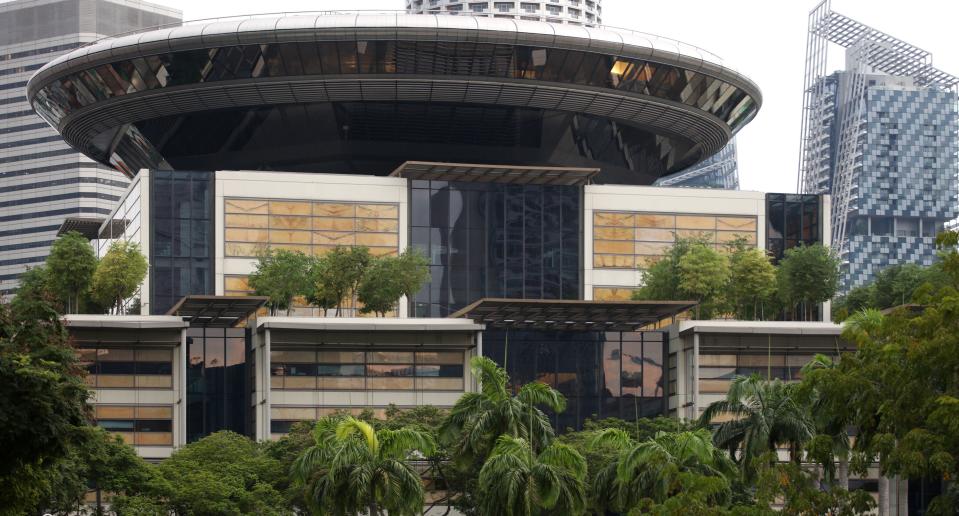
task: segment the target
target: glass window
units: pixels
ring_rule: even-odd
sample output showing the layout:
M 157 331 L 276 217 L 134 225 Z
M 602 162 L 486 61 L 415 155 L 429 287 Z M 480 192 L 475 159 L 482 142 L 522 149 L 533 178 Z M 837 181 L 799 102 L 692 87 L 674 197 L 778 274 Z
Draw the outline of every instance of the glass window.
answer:
M 134 431 L 135 423 L 133 420 L 106 420 L 102 419 L 97 421 L 97 425 L 110 432 L 130 432 Z
M 409 364 L 413 363 L 413 352 L 389 351 L 376 351 L 369 353 L 369 362 L 377 364 Z
M 317 364 L 317 376 L 330 377 L 361 377 L 365 375 L 365 367 L 361 364 Z
M 399 365 L 389 364 L 369 364 L 367 367 L 367 375 L 373 377 L 404 377 L 413 376 L 414 369 L 412 365 L 406 364 Z
M 464 368 L 462 364 L 458 365 L 416 365 L 416 376 L 421 377 L 433 377 L 456 378 L 462 378 L 464 373 Z

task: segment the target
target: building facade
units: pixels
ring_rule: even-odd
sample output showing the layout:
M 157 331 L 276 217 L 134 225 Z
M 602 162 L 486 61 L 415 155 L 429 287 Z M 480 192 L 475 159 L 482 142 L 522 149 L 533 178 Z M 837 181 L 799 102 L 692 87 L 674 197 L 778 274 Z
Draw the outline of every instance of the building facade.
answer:
M 181 12 L 138 0 L 17 0 L 0 4 L 0 296 L 10 295 L 15 289 L 19 275 L 29 267 L 42 266 L 62 221 L 67 217 L 102 218 L 110 212 L 128 184 L 129 178 L 111 167 L 99 164 L 67 145 L 59 134 L 35 115 L 25 95 L 26 82 L 34 72 L 54 58 L 74 50 L 105 36 L 180 21 Z
M 518 19 L 594 27 L 602 25 L 602 0 L 546 0 L 542 1 L 454 0 L 407 0 L 406 11 L 412 14 L 434 14 L 484 16 L 505 19 Z
M 662 186 L 703 188 L 712 188 L 732 190 L 739 190 L 739 178 L 736 143 L 734 139 L 718 152 L 701 163 L 682 171 L 657 180 L 653 185 Z
M 931 266 L 936 256 L 935 234 L 957 216 L 959 153 L 957 101 L 958 78 L 932 67 L 932 54 L 832 11 L 827 0 L 811 12 L 805 99 L 799 187 L 803 193 L 830 193 L 833 200 L 832 238 L 843 257 L 843 286 L 845 290 L 868 283 L 880 269 L 905 262 Z M 846 49 L 846 70 L 826 75 L 826 49 L 835 43 Z

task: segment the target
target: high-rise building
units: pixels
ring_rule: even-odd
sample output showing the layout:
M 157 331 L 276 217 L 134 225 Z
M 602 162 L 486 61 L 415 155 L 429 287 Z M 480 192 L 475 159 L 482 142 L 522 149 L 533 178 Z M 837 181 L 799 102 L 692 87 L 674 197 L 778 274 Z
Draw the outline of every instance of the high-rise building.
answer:
M 412 14 L 435 14 L 488 16 L 498 18 L 543 21 L 595 27 L 602 24 L 602 0 L 539 0 L 535 1 L 461 0 L 407 0 L 406 11 Z
M 843 289 L 848 289 L 867 283 L 878 271 L 890 265 L 904 263 L 931 264 L 935 257 L 935 234 L 957 215 L 957 155 L 959 144 L 957 137 L 957 78 L 933 67 L 930 53 L 833 11 L 826 0 L 810 13 L 801 151 L 798 186 L 802 193 L 832 193 L 832 241 L 838 246 L 843 259 Z M 845 48 L 846 68 L 841 71 L 827 74 L 827 49 L 834 44 Z
M 653 184 L 656 186 L 681 187 L 709 188 L 733 190 L 739 190 L 739 180 L 736 142 L 732 140 L 718 152 L 702 162 L 687 169 L 659 179 Z
M 180 11 L 136 0 L 19 0 L 0 4 L 0 296 L 8 295 L 15 289 L 18 276 L 29 267 L 42 265 L 65 217 L 103 218 L 109 214 L 129 183 L 128 177 L 111 167 L 95 162 L 66 144 L 60 135 L 34 113 L 25 95 L 27 80 L 38 69 L 56 57 L 103 37 L 143 28 L 180 22 Z M 96 95 L 85 85 L 78 85 L 88 95 Z

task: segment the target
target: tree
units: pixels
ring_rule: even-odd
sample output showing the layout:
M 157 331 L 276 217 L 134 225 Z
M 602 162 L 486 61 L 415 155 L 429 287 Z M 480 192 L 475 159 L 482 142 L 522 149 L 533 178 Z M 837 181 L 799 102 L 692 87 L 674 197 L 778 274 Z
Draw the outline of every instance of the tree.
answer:
M 43 499 L 45 486 L 58 464 L 67 457 L 73 445 L 79 441 L 78 428 L 85 425 L 89 409 L 87 402 L 89 392 L 84 383 L 74 350 L 67 343 L 67 335 L 59 317 L 41 291 L 20 291 L 10 305 L 0 304 L 0 510 L 12 514 L 34 513 Z
M 395 309 L 400 297 L 405 295 L 409 299 L 416 293 L 429 278 L 429 272 L 428 261 L 415 250 L 409 249 L 397 257 L 385 256 L 374 258 L 362 278 L 357 288 L 358 299 L 363 305 L 359 312 L 364 313 L 372 312 L 382 316 Z
M 881 310 L 912 302 L 915 292 L 924 284 L 939 285 L 945 284 L 948 280 L 942 268 L 942 264 L 937 262 L 931 266 L 925 267 L 909 263 L 892 265 L 879 271 L 870 283 L 852 289 L 843 296 L 836 299 L 835 304 L 836 320 L 844 320 L 850 316 L 864 309 L 872 308 Z
M 344 295 L 342 289 L 338 289 L 338 285 L 341 280 L 335 273 L 330 260 L 323 256 L 314 256 L 310 258 L 307 273 L 306 298 L 309 303 L 323 310 L 325 316 L 329 316 L 329 310 L 338 307 Z
M 786 250 L 777 272 L 777 289 L 783 301 L 791 311 L 799 310 L 800 316 L 803 320 L 809 320 L 816 310 L 816 305 L 832 298 L 838 289 L 839 275 L 839 259 L 831 250 L 819 244 L 807 246 L 802 245 Z
M 235 514 L 278 515 L 290 513 L 290 509 L 277 487 L 287 478 L 282 464 L 266 452 L 267 445 L 228 431 L 220 431 L 185 446 L 155 467 L 155 476 L 148 491 L 134 496 L 119 496 L 114 503 L 119 508 L 118 513 L 142 511 L 146 514 L 206 515 Z
M 472 374 L 480 380 L 481 392 L 466 392 L 457 400 L 440 430 L 441 441 L 450 444 L 454 455 L 463 465 L 482 460 L 491 450 L 499 436 L 504 435 L 525 439 L 532 444 L 534 451 L 543 449 L 552 442 L 554 435 L 553 429 L 548 418 L 537 406 L 544 406 L 555 412 L 562 412 L 567 404 L 562 394 L 546 384 L 535 382 L 524 384 L 515 396 L 510 395 L 507 387 L 508 377 L 505 371 L 487 357 L 474 357 L 471 361 Z
M 696 314 L 697 320 L 700 316 L 702 305 L 708 303 L 708 313 L 712 313 L 718 309 L 724 292 L 724 288 L 729 280 L 729 262 L 727 257 L 721 254 L 711 247 L 704 245 L 695 245 L 680 260 L 678 264 L 679 278 L 679 288 L 684 298 L 691 298 L 697 300 Z
M 876 504 L 869 493 L 864 490 L 849 491 L 835 485 L 825 489 L 796 463 L 778 464 L 773 453 L 769 453 L 767 457 L 761 457 L 757 460 L 756 503 L 761 509 L 766 509 L 765 514 L 773 515 L 802 516 L 808 515 L 853 516 L 869 514 Z M 774 505 L 779 510 L 772 510 Z
M 662 504 L 672 497 L 695 490 L 702 490 L 701 500 L 707 505 L 720 506 L 729 503 L 731 497 L 730 478 L 735 476 L 735 466 L 722 450 L 713 446 L 711 433 L 705 429 L 677 432 L 660 432 L 650 439 L 638 442 L 622 430 L 611 428 L 594 434 L 591 440 L 591 447 L 611 449 L 617 452 L 613 460 L 595 474 L 592 489 L 594 493 L 594 508 L 600 515 L 610 510 L 622 513 L 656 504 Z
M 93 275 L 91 286 L 92 299 L 104 306 L 112 306 L 118 315 L 123 313 L 123 301 L 133 295 L 140 286 L 146 276 L 148 265 L 146 258 L 141 254 L 139 244 L 125 241 L 115 241 L 110 247 L 107 253 L 100 261 Z
M 755 459 L 783 445 L 789 445 L 793 461 L 800 462 L 802 446 L 813 437 L 814 427 L 806 402 L 797 393 L 797 385 L 785 383 L 778 379 L 765 380 L 757 375 L 747 376 L 737 376 L 731 383 L 726 399 L 710 404 L 699 418 L 702 425 L 710 425 L 721 416 L 732 416 L 732 419 L 719 423 L 712 437 L 716 446 L 726 449 L 730 455 L 741 467 L 747 479 L 753 478 Z
M 765 307 L 776 291 L 776 271 L 769 259 L 763 252 L 754 248 L 738 247 L 730 255 L 730 271 L 727 291 L 728 299 L 738 318 L 745 320 L 765 319 Z
M 258 253 L 254 272 L 249 275 L 249 285 L 257 295 L 265 296 L 269 298 L 268 304 L 271 315 L 277 315 L 281 310 L 285 310 L 287 316 L 291 315 L 295 296 L 306 295 L 308 291 L 308 272 L 310 268 L 310 259 L 301 252 L 282 249 L 276 249 L 268 248 Z
M 58 238 L 52 245 L 45 264 L 48 277 L 48 285 L 64 302 L 67 313 L 71 314 L 78 313 L 81 297 L 90 286 L 97 266 L 97 259 L 89 240 L 76 231 L 70 231 Z
M 307 501 L 312 509 L 319 513 L 352 514 L 369 512 L 369 516 L 379 516 L 386 513 L 393 515 L 413 515 L 421 513 L 424 495 L 420 476 L 408 462 L 415 455 L 428 456 L 435 451 L 435 443 L 429 435 L 414 429 L 376 430 L 368 423 L 354 418 L 333 416 L 320 419 L 313 430 L 314 444 L 300 455 L 294 463 L 292 470 L 298 485 L 302 486 Z
M 340 315 L 343 302 L 348 301 L 351 307 L 355 307 L 355 300 L 357 291 L 373 260 L 367 247 L 336 247 L 322 256 L 311 282 L 315 290 L 314 298 L 324 300 L 324 308 L 335 300 L 336 316 Z
M 710 241 L 702 236 L 689 238 L 677 238 L 673 246 L 666 251 L 663 257 L 647 269 L 643 277 L 643 286 L 633 293 L 633 299 L 642 300 L 688 299 L 693 298 L 702 301 L 697 309 L 697 317 L 710 318 L 713 314 L 721 309 L 721 287 L 718 292 L 714 286 L 728 278 L 728 265 L 724 267 L 722 256 L 715 252 Z M 709 266 L 710 272 L 696 270 L 697 265 Z M 718 275 L 719 280 L 710 275 Z M 685 258 L 692 253 L 691 258 Z M 682 266 L 684 258 L 686 265 Z
M 481 494 L 480 509 L 481 514 L 513 516 L 529 516 L 542 514 L 577 515 L 584 513 L 586 506 L 586 462 L 581 455 L 569 446 L 554 442 L 537 454 L 527 440 L 509 435 L 500 435 L 479 474 L 479 485 Z

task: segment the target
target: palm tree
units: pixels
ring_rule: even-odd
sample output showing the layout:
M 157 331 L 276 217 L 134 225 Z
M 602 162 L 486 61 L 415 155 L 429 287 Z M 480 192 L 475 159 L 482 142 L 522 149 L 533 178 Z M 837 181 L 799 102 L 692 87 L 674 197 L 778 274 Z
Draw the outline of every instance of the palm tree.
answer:
M 851 451 L 851 442 L 847 429 L 852 423 L 852 413 L 849 407 L 837 407 L 837 402 L 844 404 L 844 402 L 821 391 L 820 384 L 817 379 L 824 374 L 837 374 L 837 364 L 832 358 L 818 353 L 811 361 L 802 368 L 804 383 L 814 391 L 810 393 L 812 399 L 811 412 L 817 434 L 810 449 L 815 458 L 823 467 L 826 482 L 831 483 L 837 480 L 841 488 L 848 490 L 849 480 L 849 458 Z M 837 473 L 836 462 L 838 462 L 838 475 Z
M 570 446 L 554 442 L 537 455 L 527 440 L 509 435 L 501 435 L 496 441 L 495 445 L 479 474 L 480 497 L 479 514 L 511 516 L 530 516 L 543 514 L 558 515 L 583 515 L 586 508 L 586 479 L 587 465 L 585 459 Z
M 312 432 L 314 443 L 295 460 L 292 466 L 293 479 L 304 489 L 304 496 L 313 511 L 322 514 L 353 515 L 367 513 L 371 516 L 379 516 L 387 512 L 391 515 L 416 515 L 422 512 L 424 495 L 420 475 L 410 466 L 409 459 L 416 455 L 429 455 L 435 452 L 435 443 L 430 435 L 411 428 L 375 431 L 370 424 L 352 417 L 331 416 L 318 420 Z
M 555 435 L 549 419 L 537 406 L 544 406 L 558 413 L 565 409 L 566 401 L 562 394 L 544 383 L 532 382 L 521 387 L 516 395 L 512 396 L 507 388 L 508 378 L 507 373 L 488 357 L 474 357 L 471 361 L 472 374 L 479 379 L 481 387 L 480 392 L 465 393 L 458 400 L 440 429 L 440 440 L 451 444 L 452 455 L 467 463 L 483 458 L 491 449 L 499 436 L 504 435 L 530 440 L 534 450 L 542 449 L 549 445 Z
M 594 494 L 594 508 L 598 514 L 604 514 L 608 510 L 625 513 L 637 508 L 645 501 L 661 503 L 683 491 L 690 488 L 691 479 L 706 477 L 714 481 L 698 483 L 707 490 L 706 495 L 710 505 L 720 505 L 726 502 L 731 495 L 729 478 L 735 475 L 735 465 L 724 451 L 713 446 L 711 433 L 706 429 L 678 432 L 658 432 L 653 439 L 637 443 L 624 430 L 609 428 L 596 433 L 590 440 L 590 448 L 613 449 L 616 453 L 615 459 L 596 474 L 592 486 Z
M 779 445 L 789 445 L 791 459 L 798 463 L 801 459 L 801 447 L 813 437 L 814 427 L 806 401 L 799 396 L 796 385 L 786 383 L 778 379 L 768 381 L 755 374 L 750 376 L 737 376 L 731 383 L 726 399 L 710 404 L 700 417 L 700 425 L 712 425 L 719 415 L 733 416 L 731 420 L 720 423 L 713 433 L 713 440 L 716 446 L 728 450 L 733 460 L 739 463 L 746 476 L 752 478 L 754 460 L 770 452 L 775 453 Z

